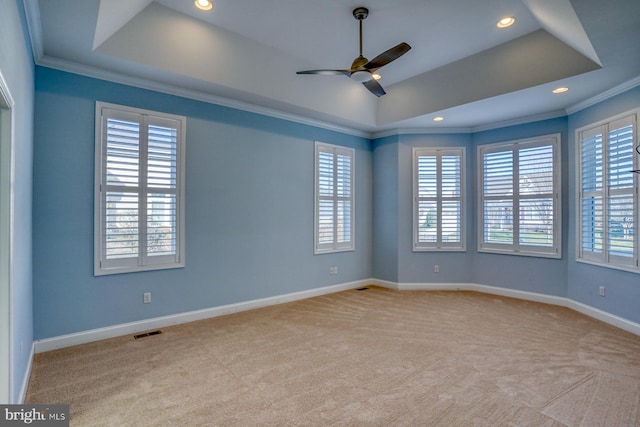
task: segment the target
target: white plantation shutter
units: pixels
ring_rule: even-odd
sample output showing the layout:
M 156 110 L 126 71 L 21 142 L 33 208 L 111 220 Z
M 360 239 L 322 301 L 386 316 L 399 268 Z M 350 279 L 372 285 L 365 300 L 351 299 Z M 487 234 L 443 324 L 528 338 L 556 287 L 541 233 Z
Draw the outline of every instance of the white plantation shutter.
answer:
M 634 271 L 639 271 L 637 228 L 638 224 L 638 177 L 631 171 L 637 169 L 638 161 L 635 147 L 639 144 L 636 130 L 637 112 L 606 123 L 577 131 L 579 172 L 578 176 L 579 194 L 578 218 L 579 260 Z
M 492 244 L 513 244 L 513 217 L 514 203 L 513 194 L 514 190 L 513 181 L 513 175 L 514 154 L 512 150 L 489 152 L 483 155 L 483 226 L 484 230 L 483 237 L 483 242 L 486 247 Z
M 113 111 L 110 117 L 106 119 L 103 138 L 107 139 L 106 144 L 100 151 L 106 154 L 105 177 L 105 184 L 101 186 L 105 202 L 102 207 L 104 211 L 104 229 L 101 233 L 104 237 L 104 263 L 108 260 L 129 258 L 135 260 L 139 255 L 139 199 L 138 194 L 140 162 L 140 147 L 139 143 L 140 127 L 136 115 Z
M 479 160 L 480 179 L 479 188 L 481 212 L 479 228 L 479 251 L 550 257 L 560 257 L 560 218 L 559 141 L 559 134 L 501 144 L 493 144 L 479 147 Z
M 96 275 L 179 267 L 184 266 L 183 243 L 183 200 L 184 118 L 102 103 L 97 103 L 96 114 L 96 195 L 95 266 L 94 271 Z
M 603 183 L 604 161 L 603 152 L 603 128 L 601 127 L 584 133 L 580 147 L 580 157 L 579 161 L 581 172 L 579 179 L 580 191 L 580 202 L 581 218 L 579 230 L 581 243 L 579 247 L 583 258 L 602 259 L 603 240 L 602 229 L 604 216 L 603 203 L 604 198 Z
M 413 251 L 438 250 L 465 250 L 464 193 L 463 189 L 464 177 L 464 149 L 418 148 L 414 148 L 413 153 L 414 185 L 414 199 L 413 222 L 414 236 Z
M 518 169 L 519 175 L 519 199 L 518 222 L 519 240 L 520 246 L 553 247 L 554 243 L 554 153 L 552 145 L 542 145 L 521 149 L 518 153 L 519 165 Z
M 349 250 L 354 249 L 353 226 L 354 196 L 353 194 L 354 150 L 322 143 L 316 142 L 315 149 L 315 253 Z

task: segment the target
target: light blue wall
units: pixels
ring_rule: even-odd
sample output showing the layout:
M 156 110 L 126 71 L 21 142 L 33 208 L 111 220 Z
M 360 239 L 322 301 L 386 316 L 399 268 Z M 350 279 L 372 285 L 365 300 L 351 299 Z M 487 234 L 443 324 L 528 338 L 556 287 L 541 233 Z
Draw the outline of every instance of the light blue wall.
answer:
M 36 101 L 34 199 L 34 329 L 38 339 L 155 317 L 374 277 L 398 283 L 477 283 L 556 296 L 565 296 L 638 322 L 638 275 L 576 263 L 572 220 L 575 210 L 573 130 L 577 127 L 638 106 L 639 88 L 571 116 L 469 134 L 399 135 L 370 140 L 260 115 L 37 67 L 36 72 Z M 96 99 L 187 116 L 187 268 L 175 270 L 97 277 L 92 276 L 94 113 Z M 477 249 L 477 146 L 555 133 L 562 134 L 562 259 L 552 259 L 479 253 Z M 411 153 L 414 146 L 467 146 L 468 225 L 466 253 L 414 253 L 411 248 Z M 356 147 L 356 251 L 313 256 L 313 140 Z M 607 284 L 607 298 L 594 297 L 598 284 Z M 153 292 L 153 303 L 145 306 L 141 301 L 143 292 Z M 339 275 L 329 275 L 329 266 L 339 267 Z M 440 265 L 440 273 L 433 273 L 434 264 Z
M 287 121 L 44 68 L 36 67 L 36 110 L 34 168 L 34 336 L 39 339 L 134 321 L 365 279 L 372 276 L 372 154 L 369 140 Z M 94 117 L 96 100 L 187 116 L 186 197 L 186 268 L 180 269 L 96 277 L 92 276 L 93 248 Z M 356 251 L 313 255 L 313 161 L 315 140 L 355 148 Z M 142 304 L 142 292 L 152 292 L 152 304 Z M 338 275 L 329 275 L 330 266 L 338 266 Z
M 33 84 L 34 69 L 30 46 L 26 38 L 24 14 L 21 0 L 0 0 L 0 68 L 15 104 L 13 111 L 14 150 L 13 227 L 13 271 L 10 304 L 10 326 L 13 339 L 13 347 L 11 356 L 13 368 L 11 374 L 13 381 L 10 393 L 10 401 L 16 403 L 21 398 L 20 393 L 28 369 L 30 351 L 33 339 L 32 288 L 32 227 L 31 223 L 32 207 L 32 171 L 34 82 Z
M 373 144 L 373 201 L 374 205 L 373 212 L 373 277 L 382 280 L 393 282 L 398 282 L 398 195 L 399 191 L 398 180 L 398 135 L 375 140 Z
M 399 266 L 398 283 L 468 283 L 471 279 L 471 257 L 469 251 L 463 252 L 413 252 L 413 202 L 412 188 L 413 184 L 412 169 L 412 163 L 413 147 L 465 147 L 467 152 L 467 180 L 466 185 L 468 194 L 466 215 L 468 219 L 467 224 L 472 226 L 473 222 L 471 195 L 473 190 L 469 165 L 469 154 L 471 142 L 471 134 L 441 134 L 437 135 L 400 135 L 398 147 L 398 172 L 399 176 L 398 213 L 398 250 Z M 439 273 L 434 273 L 434 265 L 439 265 Z M 468 230 L 467 236 L 472 235 L 472 230 Z
M 567 205 L 567 119 L 565 117 L 470 134 L 441 134 L 401 135 L 379 139 L 374 141 L 374 267 L 374 277 L 399 283 L 475 283 L 558 296 L 567 296 L 567 211 L 563 208 L 563 259 L 552 259 L 479 253 L 477 249 L 477 174 L 476 153 L 479 145 L 503 142 L 542 135 L 560 133 L 562 141 L 563 193 L 563 207 Z M 413 147 L 467 147 L 467 252 L 412 252 L 412 151 Z M 433 272 L 436 264 L 441 268 L 439 273 Z
M 478 176 L 477 157 L 477 149 L 480 145 L 510 141 L 544 135 L 561 133 L 562 187 L 562 222 L 563 226 L 562 239 L 562 259 L 553 259 L 508 255 L 481 253 L 477 251 L 477 245 L 469 250 L 473 250 L 473 269 L 472 276 L 475 283 L 564 297 L 567 293 L 567 254 L 568 250 L 567 231 L 570 226 L 567 209 L 568 191 L 567 117 L 546 120 L 481 132 L 473 134 L 472 175 L 476 181 Z M 477 213 L 479 209 L 477 197 L 475 197 L 474 229 L 477 230 Z
M 568 297 L 574 300 L 635 322 L 640 324 L 640 274 L 626 272 L 577 262 L 576 233 L 575 227 L 569 227 L 569 234 L 570 247 L 568 259 Z M 640 86 L 572 115 L 569 119 L 569 156 L 571 160 L 569 170 L 570 175 L 569 186 L 571 195 L 569 199 L 569 208 L 571 218 L 575 224 L 577 192 L 578 191 L 575 179 L 576 170 L 575 163 L 576 150 L 575 131 L 579 128 L 640 107 Z M 598 287 L 602 285 L 606 286 L 606 297 L 599 297 Z

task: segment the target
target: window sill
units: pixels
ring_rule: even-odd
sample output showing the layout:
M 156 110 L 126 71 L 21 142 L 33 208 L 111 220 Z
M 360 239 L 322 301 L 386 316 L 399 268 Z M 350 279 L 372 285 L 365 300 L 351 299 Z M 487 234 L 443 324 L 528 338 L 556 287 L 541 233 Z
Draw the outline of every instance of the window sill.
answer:
M 508 250 L 492 248 L 478 248 L 478 253 L 488 253 L 504 255 L 522 256 L 529 257 L 545 258 L 556 259 L 561 259 L 562 257 L 561 253 L 541 252 L 527 251 L 519 250 L 521 251 L 512 250 Z
M 624 265 L 612 264 L 599 261 L 591 260 L 583 258 L 576 258 L 576 262 L 584 264 L 587 264 L 605 268 L 627 272 L 631 273 L 640 274 L 640 268 L 630 265 L 626 266 Z

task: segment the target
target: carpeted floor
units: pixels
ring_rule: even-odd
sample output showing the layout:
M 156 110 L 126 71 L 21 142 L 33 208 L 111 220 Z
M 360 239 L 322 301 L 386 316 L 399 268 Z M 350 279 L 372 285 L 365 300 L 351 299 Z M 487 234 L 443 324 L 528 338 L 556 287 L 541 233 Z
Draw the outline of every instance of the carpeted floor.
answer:
M 395 291 L 372 287 L 362 291 L 354 290 L 162 329 L 164 333 L 139 340 L 122 337 L 36 355 L 26 403 L 70 403 L 72 426 L 247 426 L 259 425 L 482 426 L 640 426 L 640 338 L 565 308 L 471 292 Z

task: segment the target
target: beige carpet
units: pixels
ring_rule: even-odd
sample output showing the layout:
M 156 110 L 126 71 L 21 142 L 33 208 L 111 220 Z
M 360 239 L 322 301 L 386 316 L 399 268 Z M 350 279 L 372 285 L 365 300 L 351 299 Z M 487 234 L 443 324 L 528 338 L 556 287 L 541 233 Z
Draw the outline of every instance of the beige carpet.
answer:
M 518 426 L 640 426 L 640 338 L 565 308 L 470 292 L 394 291 L 373 287 L 363 291 L 354 290 L 163 329 L 163 334 L 138 340 L 127 336 L 36 355 L 27 397 L 28 403 L 70 403 L 72 426 L 217 426 L 249 425 Z

